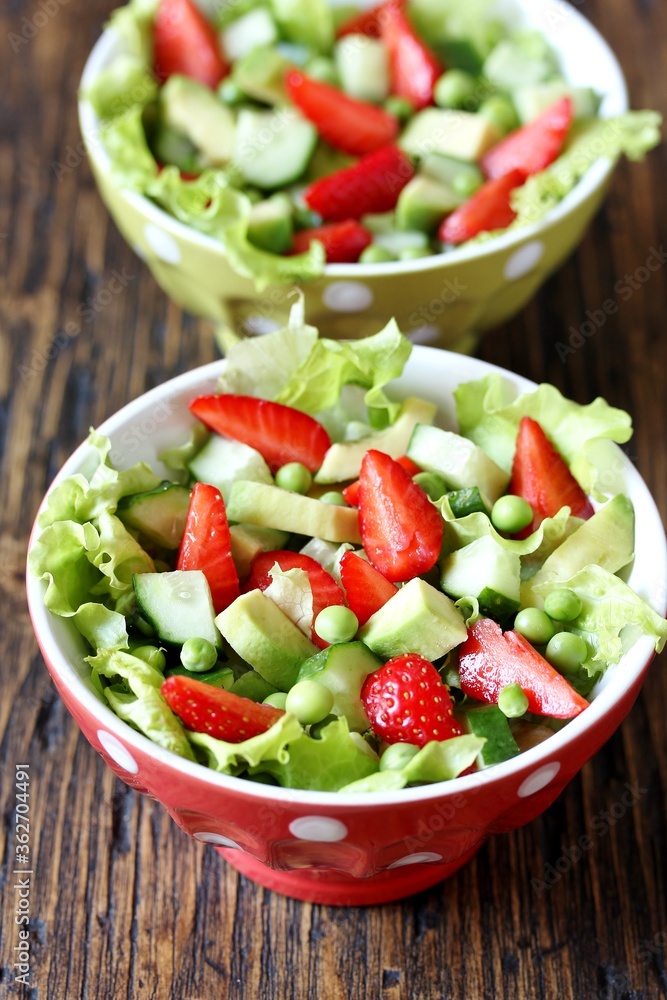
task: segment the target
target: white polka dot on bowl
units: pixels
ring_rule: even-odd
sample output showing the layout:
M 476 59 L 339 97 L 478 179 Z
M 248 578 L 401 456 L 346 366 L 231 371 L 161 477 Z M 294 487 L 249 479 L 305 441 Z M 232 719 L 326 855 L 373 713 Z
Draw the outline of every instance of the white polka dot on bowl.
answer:
M 153 223 L 147 223 L 144 229 L 144 236 L 149 246 L 160 260 L 166 263 L 175 265 L 180 263 L 181 259 L 181 252 L 178 243 L 165 231 Z
M 417 852 L 399 859 L 387 867 L 393 869 L 409 865 L 443 861 L 442 855 L 432 852 Z
M 559 762 L 552 762 L 537 770 L 522 782 L 517 791 L 518 796 L 521 798 L 528 797 L 532 795 L 548 786 L 558 773 L 561 766 Z
M 504 270 L 504 277 L 510 281 L 515 280 L 528 274 L 539 262 L 544 254 L 545 248 L 544 244 L 540 240 L 536 240 L 525 244 L 518 249 L 506 262 Z
M 211 845 L 234 849 L 241 849 L 240 845 L 231 839 L 219 834 L 212 832 L 198 832 L 193 835 L 195 840 Z
M 370 287 L 360 282 L 348 281 L 337 281 L 328 285 L 323 294 L 323 304 L 334 312 L 351 313 L 362 311 L 368 308 L 374 302 L 374 294 Z
M 139 769 L 137 762 L 129 751 L 115 736 L 108 732 L 100 729 L 97 733 L 97 737 L 107 755 L 121 768 L 131 774 L 136 774 Z
M 340 820 L 319 816 L 305 816 L 292 821 L 289 826 L 289 830 L 295 838 L 306 841 L 327 842 L 336 842 L 344 839 L 348 833 L 347 827 Z

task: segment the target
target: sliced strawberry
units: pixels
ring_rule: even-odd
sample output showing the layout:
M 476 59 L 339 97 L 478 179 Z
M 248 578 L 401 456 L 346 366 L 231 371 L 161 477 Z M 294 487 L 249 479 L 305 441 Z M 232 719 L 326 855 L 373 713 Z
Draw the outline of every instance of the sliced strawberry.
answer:
M 161 692 L 171 709 L 181 720 L 186 728 L 194 732 L 206 734 L 229 743 L 239 743 L 265 732 L 285 713 L 280 709 L 258 703 L 207 683 L 184 676 L 171 676 L 161 684 Z
M 228 67 L 222 55 L 215 30 L 192 0 L 160 0 L 154 23 L 154 68 L 161 83 L 173 74 L 184 74 L 213 89 L 228 72 Z
M 453 716 L 453 707 L 449 692 L 432 663 L 416 653 L 407 653 L 392 659 L 379 669 L 367 677 L 362 687 L 361 698 L 373 731 L 388 743 L 406 742 L 422 747 L 432 741 L 443 741 L 462 734 L 461 728 Z
M 452 213 L 445 218 L 439 229 L 438 237 L 443 243 L 460 244 L 483 232 L 506 228 L 516 217 L 516 213 L 510 205 L 510 196 L 512 191 L 523 184 L 524 178 L 520 171 L 513 171 L 495 180 L 488 181 L 469 199 Z
M 304 554 L 287 550 L 275 550 L 258 554 L 253 560 L 250 576 L 244 587 L 245 592 L 258 588 L 264 591 L 272 581 L 270 571 L 277 562 L 283 573 L 295 568 L 304 570 L 308 576 L 313 596 L 313 623 L 323 608 L 334 605 L 341 605 L 345 603 L 343 591 L 331 575 L 314 559 Z M 320 649 L 330 645 L 319 637 L 313 628 L 311 632 L 311 639 Z
M 396 118 L 378 106 L 350 97 L 334 86 L 310 77 L 298 69 L 288 71 L 286 78 L 286 87 L 289 97 L 306 118 L 315 125 L 321 137 L 331 145 L 353 156 L 362 156 L 394 141 L 399 131 L 399 124 Z
M 400 192 L 414 175 L 415 170 L 408 156 L 395 145 L 388 145 L 363 157 L 355 164 L 315 181 L 304 191 L 304 199 L 309 207 L 327 219 L 336 221 L 354 218 L 373 213 L 377 214 L 391 211 L 396 205 Z
M 359 494 L 359 480 L 356 480 L 343 489 L 342 493 L 346 502 L 350 506 L 358 506 Z M 399 456 L 396 460 L 412 477 L 421 471 L 420 467 L 407 456 Z
M 323 244 L 327 262 L 332 263 L 353 263 L 357 262 L 361 253 L 372 241 L 372 234 L 354 219 L 338 222 L 322 226 L 298 231 L 294 236 L 292 249 L 293 253 L 302 253 L 308 250 L 312 241 L 317 240 Z
M 383 23 L 387 15 L 387 10 L 392 6 L 404 7 L 407 0 L 388 0 L 368 10 L 354 15 L 337 29 L 337 37 L 340 38 L 350 34 L 361 34 L 375 38 L 381 37 Z
M 429 571 L 435 564 L 440 554 L 444 528 L 444 523 L 439 511 L 430 501 L 424 491 L 414 483 L 410 475 L 398 462 L 381 452 L 371 449 L 365 455 L 361 466 L 359 501 L 359 525 L 364 548 L 372 564 L 391 582 L 404 582 Z
M 573 515 L 586 519 L 593 515 L 594 510 L 588 498 L 570 471 L 566 463 L 546 436 L 540 425 L 530 417 L 524 416 L 521 421 L 517 438 L 510 484 L 508 492 L 521 497 L 529 503 L 534 513 L 532 524 L 515 537 L 526 537 L 539 526 L 545 518 L 554 516 L 563 506 L 568 505 Z
M 533 121 L 513 132 L 490 149 L 483 157 L 481 165 L 486 176 L 491 179 L 498 178 L 518 169 L 525 178 L 545 169 L 560 155 L 573 120 L 573 106 L 570 97 L 563 97 L 547 109 Z
M 244 443 L 260 452 L 274 472 L 283 465 L 292 462 L 300 462 L 312 472 L 318 470 L 331 443 L 329 436 L 323 426 L 307 414 L 288 406 L 274 402 L 253 397 L 230 394 L 200 396 L 190 404 L 190 411 L 209 428 L 219 434 Z
M 496 705 L 501 690 L 511 684 L 518 684 L 528 698 L 528 712 L 558 718 L 572 718 L 588 707 L 588 702 L 575 691 L 571 686 L 534 648 L 525 638 L 514 630 L 503 633 L 501 627 L 490 618 L 481 618 L 470 628 L 467 639 L 459 648 L 459 673 L 462 691 L 472 698 Z
M 388 4 L 382 18 L 381 36 L 389 51 L 391 82 L 392 93 L 408 99 L 417 111 L 433 103 L 434 86 L 445 69 L 434 54 L 415 32 L 402 8 L 396 4 Z
M 202 570 L 209 584 L 214 608 L 216 615 L 230 605 L 240 594 L 238 574 L 231 553 L 231 542 L 224 501 L 218 489 L 210 485 L 198 482 L 193 486 L 184 532 L 177 557 L 176 570 Z
M 393 596 L 397 593 L 397 588 L 367 561 L 349 550 L 343 556 L 340 562 L 340 575 L 348 606 L 355 614 L 361 626 Z

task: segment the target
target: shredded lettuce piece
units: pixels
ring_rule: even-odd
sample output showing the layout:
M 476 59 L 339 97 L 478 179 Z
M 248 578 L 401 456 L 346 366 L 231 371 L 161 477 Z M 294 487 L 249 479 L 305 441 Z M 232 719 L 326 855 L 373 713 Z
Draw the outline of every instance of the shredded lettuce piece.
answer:
M 323 728 L 319 740 L 304 733 L 288 745 L 288 759 L 283 761 L 273 760 L 265 761 L 251 769 L 251 773 L 266 773 L 271 775 L 284 787 L 324 791 L 337 791 L 349 782 L 364 778 L 378 770 L 379 762 L 377 755 L 358 733 L 350 733 L 346 718 L 341 717 Z
M 412 784 L 434 783 L 453 779 L 474 763 L 486 740 L 472 735 L 462 735 L 443 741 L 433 741 L 428 743 L 400 770 L 379 771 L 345 785 L 339 791 L 361 794 L 376 791 L 386 791 L 397 790 Z
M 309 639 L 313 622 L 313 594 L 308 575 L 303 569 L 294 568 L 283 572 L 277 562 L 269 572 L 272 581 L 264 592 Z
M 621 579 L 596 565 L 589 565 L 567 581 L 553 581 L 535 586 L 535 593 L 543 598 L 553 591 L 566 588 L 575 592 L 582 602 L 582 611 L 574 621 L 561 624 L 564 630 L 575 632 L 586 640 L 593 652 L 591 660 L 584 665 L 589 674 L 603 673 L 607 666 L 618 662 L 641 635 L 648 635 L 654 640 L 656 651 L 661 652 L 667 642 L 667 621 L 658 614 Z
M 460 432 L 475 442 L 505 471 L 511 472 L 517 432 L 521 418 L 526 414 L 537 421 L 569 465 L 572 473 L 587 494 L 594 493 L 600 474 L 591 458 L 594 443 L 601 438 L 607 438 L 620 444 L 628 441 L 632 434 L 631 418 L 626 412 L 612 407 L 599 397 L 586 406 L 566 399 L 552 384 L 542 384 L 534 391 L 518 395 L 514 386 L 500 374 L 493 373 L 478 380 L 462 384 L 454 391 Z
M 206 734 L 188 732 L 188 739 L 208 765 L 213 769 L 223 773 L 239 775 L 249 767 L 261 767 L 261 771 L 267 771 L 267 764 L 281 765 L 287 762 L 289 758 L 287 746 L 300 738 L 303 732 L 302 726 L 293 715 L 287 713 L 278 719 L 270 729 L 261 734 L 236 744 L 226 742 Z
M 104 688 L 104 694 L 115 713 L 160 746 L 190 760 L 194 760 L 194 755 L 188 742 L 186 731 L 177 716 L 171 711 L 160 690 L 164 678 L 160 672 L 146 662 L 126 652 L 115 650 L 99 649 L 95 655 L 86 658 L 95 676 L 103 676 L 111 682 L 110 686 Z

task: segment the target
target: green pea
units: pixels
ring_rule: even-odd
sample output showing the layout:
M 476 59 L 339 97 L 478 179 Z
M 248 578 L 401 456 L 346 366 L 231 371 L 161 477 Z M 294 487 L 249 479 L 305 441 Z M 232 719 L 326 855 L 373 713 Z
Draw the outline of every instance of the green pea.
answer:
M 431 500 L 436 501 L 440 499 L 447 490 L 447 486 L 443 478 L 439 474 L 430 472 L 420 472 L 413 476 L 413 481 L 423 489 Z
M 313 58 L 307 65 L 306 68 L 308 75 L 323 82 L 336 86 L 340 86 L 340 77 L 335 63 L 331 59 L 322 56 Z
M 406 743 L 397 743 L 389 745 L 380 758 L 379 767 L 379 771 L 392 770 L 400 770 L 407 765 L 412 758 L 419 752 L 420 748 L 414 745 Z
M 491 513 L 491 519 L 495 528 L 508 534 L 514 534 L 522 530 L 532 522 L 533 516 L 533 511 L 530 505 L 521 497 L 510 495 L 506 495 L 499 498 L 493 506 Z
M 432 252 L 429 248 L 421 247 L 405 247 L 399 251 L 399 260 L 404 261 L 409 261 L 431 256 Z
M 231 78 L 227 77 L 220 84 L 217 91 L 219 97 L 225 104 L 234 105 L 239 103 L 245 100 L 246 96 L 240 88 Z
M 328 491 L 321 495 L 320 499 L 322 502 L 339 506 L 347 506 L 345 499 L 342 493 L 338 491 Z
M 462 70 L 453 69 L 444 73 L 436 82 L 434 90 L 434 100 L 437 105 L 444 108 L 453 108 L 472 107 L 477 91 L 477 82 L 472 75 Z
M 283 489 L 300 494 L 306 494 L 312 484 L 312 474 L 304 465 L 298 462 L 292 462 L 284 465 L 277 470 L 275 477 L 275 482 L 277 486 Z
M 383 263 L 397 260 L 396 256 L 388 250 L 377 244 L 371 244 L 362 251 L 359 260 L 360 263 L 366 264 Z
M 487 119 L 502 135 L 506 135 L 519 127 L 520 123 L 517 113 L 513 104 L 508 98 L 500 95 L 494 95 L 486 100 L 480 105 L 478 113 Z
M 314 623 L 314 627 L 318 636 L 325 641 L 333 644 L 352 641 L 358 630 L 360 624 L 355 614 L 347 607 L 335 605 L 323 609 L 317 616 Z
M 557 621 L 571 621 L 578 617 L 582 609 L 582 602 L 576 593 L 569 589 L 565 588 L 554 591 L 545 598 L 544 607 L 547 614 L 553 619 Z
M 545 656 L 549 663 L 563 674 L 576 674 L 589 655 L 587 643 L 583 638 L 573 633 L 563 631 L 555 634 L 546 647 Z
M 337 716 L 333 714 L 328 714 L 325 718 L 318 722 L 313 724 L 310 726 L 309 735 L 314 739 L 321 739 L 325 728 L 333 722 L 337 721 Z
M 285 692 L 278 691 L 269 695 L 263 700 L 263 704 L 279 709 L 285 710 L 287 695 Z
M 498 698 L 498 707 L 505 716 L 509 718 L 518 718 L 524 715 L 528 708 L 528 699 L 520 685 L 513 683 L 503 688 L 500 692 Z
M 531 607 L 521 610 L 516 616 L 514 624 L 515 630 L 525 637 L 532 645 L 546 645 L 553 636 L 555 631 L 552 621 L 546 613 L 540 609 Z
M 467 199 L 473 195 L 481 186 L 481 182 L 472 172 L 464 171 L 455 175 L 452 181 L 452 187 L 458 194 Z
M 285 706 L 286 711 L 294 715 L 303 726 L 320 722 L 330 714 L 334 701 L 333 695 L 328 688 L 314 680 L 304 680 L 294 685 L 287 694 Z
M 132 650 L 132 655 L 139 658 L 162 673 L 166 666 L 166 657 L 164 651 L 157 647 L 149 645 L 143 645 Z
M 202 673 L 211 669 L 217 661 L 218 654 L 216 648 L 209 640 L 201 638 L 189 638 L 183 645 L 181 649 L 180 658 L 182 665 L 187 669 L 193 672 Z
M 388 113 L 393 115 L 402 123 L 408 121 L 413 115 L 415 110 L 412 104 L 407 98 L 396 95 L 392 95 L 386 99 L 384 106 Z

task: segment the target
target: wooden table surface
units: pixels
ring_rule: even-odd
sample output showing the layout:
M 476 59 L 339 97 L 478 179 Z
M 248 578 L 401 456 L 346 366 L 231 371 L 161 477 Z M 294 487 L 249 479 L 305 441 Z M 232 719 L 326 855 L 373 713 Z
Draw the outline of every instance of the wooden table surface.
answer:
M 55 693 L 35 644 L 25 604 L 22 578 L 27 538 L 38 502 L 60 464 L 93 426 L 149 387 L 217 355 L 207 328 L 169 303 L 106 216 L 81 149 L 74 98 L 83 63 L 110 9 L 109 0 L 75 4 L 51 0 L 25 6 L 9 0 L 2 16 L 4 86 L 1 93 L 0 200 L 0 430 L 5 455 L 0 487 L 0 585 L 2 592 L 0 735 L 2 830 L 0 977 L 4 995 L 46 998 L 288 998 L 467 998 L 652 998 L 666 995 L 667 756 L 665 658 L 657 660 L 629 719 L 540 821 L 510 835 L 495 838 L 452 880 L 407 901 L 372 909 L 337 909 L 289 901 L 255 886 L 226 866 L 214 851 L 188 839 L 159 806 L 118 782 L 81 736 Z M 601 394 L 636 417 L 630 454 L 667 516 L 667 296 L 664 270 L 636 272 L 665 238 L 667 147 L 642 165 L 620 165 L 606 204 L 580 248 L 522 315 L 486 337 L 479 354 L 534 379 L 547 379 L 581 402 Z M 621 57 L 635 107 L 666 107 L 667 5 L 663 0 L 578 0 L 577 6 L 598 26 Z M 30 903 L 30 986 L 14 984 L 17 897 L 10 858 L 14 840 L 15 764 L 30 764 L 31 843 L 34 873 Z M 619 310 L 563 362 L 556 348 L 610 297 Z M 530 884 L 558 863 L 565 870 L 553 887 L 539 893 Z M 578 861 L 561 860 L 586 832 L 593 843 Z M 634 804 L 614 811 L 629 784 Z

